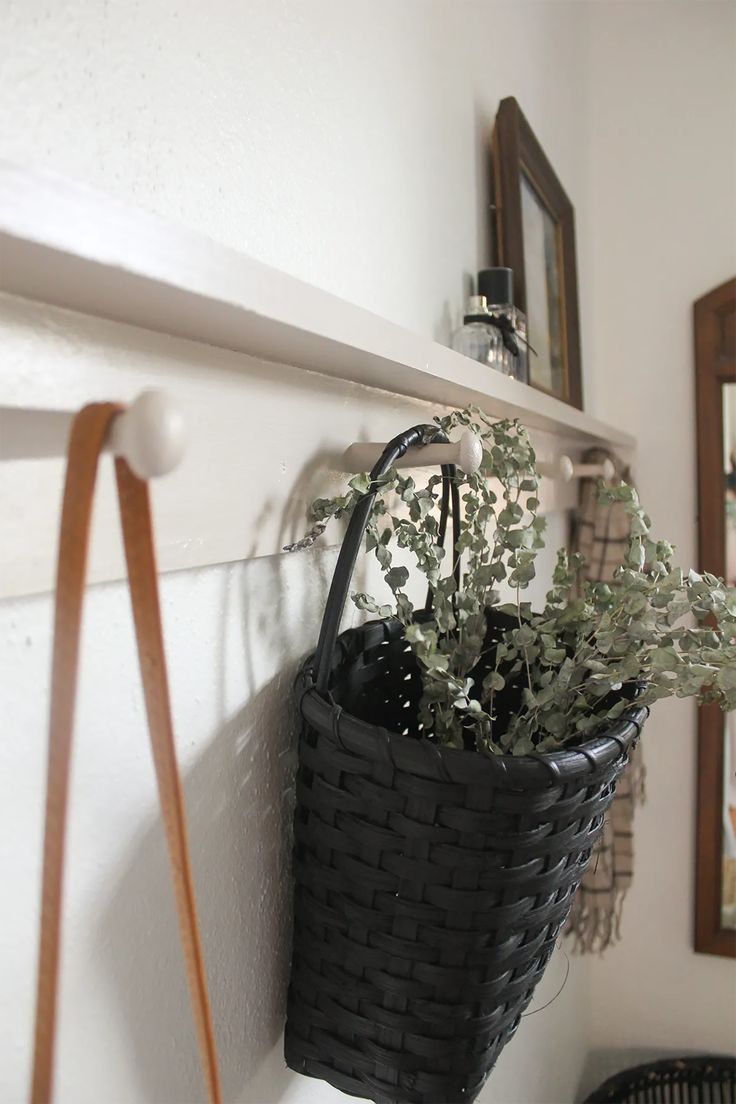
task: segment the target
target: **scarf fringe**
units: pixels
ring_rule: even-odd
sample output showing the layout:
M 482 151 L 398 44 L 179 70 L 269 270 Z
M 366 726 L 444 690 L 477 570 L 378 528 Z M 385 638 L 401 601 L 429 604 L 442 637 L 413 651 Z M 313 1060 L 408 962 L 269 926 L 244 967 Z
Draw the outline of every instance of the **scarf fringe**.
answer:
M 573 938 L 572 952 L 581 954 L 602 953 L 621 939 L 621 919 L 625 895 L 633 875 L 633 829 L 635 808 L 646 801 L 646 774 L 640 744 L 630 751 L 628 764 L 620 780 L 605 822 L 574 900 L 564 933 Z M 580 503 L 572 539 L 572 550 L 583 553 L 587 565 L 579 580 L 610 581 L 616 564 L 620 561 L 630 534 L 630 521 L 621 505 L 603 506 L 599 504 L 597 482 L 591 479 L 583 479 L 580 485 Z M 631 483 L 630 473 L 621 460 L 604 449 L 595 448 L 585 452 L 584 461 L 598 463 L 608 459 L 613 461 L 618 478 Z
M 586 900 L 585 892 L 581 889 L 576 899 L 563 934 L 573 939 L 572 952 L 579 954 L 602 954 L 609 947 L 619 942 L 621 938 L 621 924 L 625 891 L 621 890 L 616 892 L 613 905 L 590 905 Z

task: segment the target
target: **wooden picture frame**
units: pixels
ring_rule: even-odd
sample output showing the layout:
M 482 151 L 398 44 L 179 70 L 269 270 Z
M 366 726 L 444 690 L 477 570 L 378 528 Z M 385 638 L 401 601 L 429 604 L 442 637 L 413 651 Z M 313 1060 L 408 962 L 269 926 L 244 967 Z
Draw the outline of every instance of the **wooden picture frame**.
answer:
M 736 279 L 731 279 L 699 300 L 694 304 L 697 448 L 698 463 L 699 569 L 722 577 L 726 576 L 726 545 L 724 449 L 724 384 L 736 384 Z M 736 958 L 736 929 L 723 926 L 722 919 L 724 852 L 724 715 L 716 704 L 699 707 L 698 714 L 697 822 L 696 844 L 695 951 Z
M 492 149 L 495 216 L 495 258 L 497 264 L 511 268 L 514 274 L 515 305 L 527 315 L 530 344 L 538 354 L 529 353 L 529 382 L 539 389 L 548 392 L 578 408 L 583 409 L 574 213 L 573 207 L 550 163 L 515 99 L 511 96 L 501 101 L 495 120 Z

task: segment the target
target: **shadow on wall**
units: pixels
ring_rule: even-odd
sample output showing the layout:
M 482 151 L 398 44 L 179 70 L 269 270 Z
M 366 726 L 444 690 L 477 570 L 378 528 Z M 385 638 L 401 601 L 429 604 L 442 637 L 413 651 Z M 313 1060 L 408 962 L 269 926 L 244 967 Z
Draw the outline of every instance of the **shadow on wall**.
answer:
M 476 99 L 474 106 L 475 177 L 476 193 L 476 216 L 475 223 L 477 230 L 476 244 L 478 269 L 494 264 L 495 238 L 495 213 L 493 187 L 492 137 L 494 124 L 494 118 L 482 104 Z
M 456 288 L 460 299 L 445 300 L 433 328 L 433 340 L 442 345 L 451 346 L 453 333 L 462 323 L 465 310 L 470 296 L 476 293 L 476 271 L 495 264 L 495 210 L 493 198 L 493 187 L 492 138 L 494 119 L 477 99 L 474 104 L 473 124 L 476 225 L 475 264 L 473 271 L 463 270 L 461 285 Z
M 325 550 L 295 554 L 294 560 L 281 556 L 238 564 L 227 577 L 221 617 L 221 647 L 202 658 L 213 666 L 212 689 L 224 711 L 224 678 L 229 640 L 246 685 L 247 702 L 216 733 L 183 780 L 195 883 L 222 1076 L 224 1100 L 248 1104 L 264 1104 L 263 1078 L 267 1073 L 269 1101 L 278 1102 L 292 1076 L 274 1050 L 283 1028 L 291 939 L 291 851 L 297 733 L 294 679 L 302 655 L 316 639 L 333 559 Z M 202 1101 L 202 1083 L 163 832 L 157 808 L 134 844 L 123 874 L 103 911 L 99 932 L 99 953 L 132 1045 L 132 1063 L 141 1084 L 137 1100 L 189 1102 Z M 284 542 L 304 533 L 304 504 L 324 458 L 306 465 L 297 482 L 302 509 L 286 510 L 282 525 Z M 239 584 L 235 610 L 230 610 L 233 576 Z M 267 665 L 279 672 L 263 684 L 263 670 Z M 235 618 L 235 634 L 226 632 L 231 613 Z M 272 1050 L 260 1079 L 255 1076 Z
M 291 919 L 291 851 L 298 722 L 293 680 L 303 656 L 315 644 L 334 562 L 334 552 L 323 549 L 253 560 L 253 549 L 244 550 L 244 561 L 226 571 L 216 647 L 202 643 L 201 661 L 212 666 L 212 692 L 222 715 L 226 715 L 225 673 L 231 658 L 245 688 L 245 704 L 220 727 L 183 779 L 193 868 L 225 1100 L 242 1104 L 277 1104 L 294 1075 L 286 1069 L 277 1044 L 283 1028 L 290 959 Z M 202 1100 L 202 1083 L 163 831 L 156 808 L 132 847 L 124 872 L 104 908 L 99 928 L 99 954 L 132 1046 L 132 1064 L 141 1085 L 136 1099 L 183 1104 Z M 323 452 L 303 465 L 280 523 L 281 545 L 299 538 L 306 532 L 305 507 L 324 488 L 325 472 L 336 457 Z M 354 582 L 358 590 L 367 585 L 365 560 L 359 563 Z M 331 539 L 341 540 L 341 525 L 332 526 Z
M 292 690 L 293 670 L 276 677 L 221 729 L 184 780 L 192 855 L 213 1010 L 226 1100 L 251 1101 L 245 1088 L 282 1031 L 288 971 L 291 903 L 290 860 L 295 728 Z M 201 1079 L 163 832 L 157 817 L 139 838 L 100 924 L 101 952 L 133 1044 L 135 1068 L 140 1079 L 141 1098 L 152 1101 L 196 1101 L 202 1098 Z M 279 1100 L 280 1088 L 274 1082 L 272 1100 Z

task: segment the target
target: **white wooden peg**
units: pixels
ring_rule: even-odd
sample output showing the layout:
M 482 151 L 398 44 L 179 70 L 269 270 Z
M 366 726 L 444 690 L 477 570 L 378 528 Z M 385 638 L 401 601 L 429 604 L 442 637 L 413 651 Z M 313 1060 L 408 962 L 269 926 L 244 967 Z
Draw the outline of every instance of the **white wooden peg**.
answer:
M 576 463 L 567 455 L 563 454 L 555 462 L 541 462 L 537 464 L 537 472 L 544 477 L 561 480 L 563 482 L 569 482 L 574 478 L 601 478 L 606 482 L 611 482 L 615 476 L 615 466 L 609 457 L 599 464 Z
M 178 404 L 165 392 L 150 390 L 142 393 L 113 419 L 103 451 L 125 458 L 132 471 L 140 478 L 149 479 L 167 474 L 179 464 L 186 446 L 185 422 Z M 66 410 L 22 407 L 0 406 L 0 461 L 62 457 L 66 454 L 70 429 L 75 414 Z
M 108 447 L 113 454 L 124 458 L 133 472 L 141 479 L 155 478 L 169 473 L 180 463 L 186 447 L 186 431 L 184 419 L 177 403 L 162 391 L 150 390 L 142 393 L 112 423 L 109 434 Z
M 411 447 L 396 463 L 396 467 L 409 468 L 454 464 L 464 472 L 471 473 L 477 470 L 482 462 L 483 448 L 479 439 L 473 432 L 467 431 L 456 442 L 428 444 L 422 447 Z M 351 445 L 342 456 L 341 470 L 353 472 L 363 472 L 370 471 L 382 453 L 386 445 L 378 443 L 360 442 Z

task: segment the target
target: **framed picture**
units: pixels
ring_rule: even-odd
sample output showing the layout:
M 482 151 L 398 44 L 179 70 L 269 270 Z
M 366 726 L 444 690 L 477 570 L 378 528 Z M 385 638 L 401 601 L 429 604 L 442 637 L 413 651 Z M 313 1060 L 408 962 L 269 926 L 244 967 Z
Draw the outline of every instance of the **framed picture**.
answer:
M 723 577 L 729 586 L 736 585 L 736 277 L 703 296 L 694 304 L 697 445 L 698 451 L 698 496 L 699 570 Z M 698 789 L 696 859 L 695 951 L 736 958 L 736 712 L 723 713 L 717 704 L 709 703 L 698 708 Z
M 512 268 L 514 275 L 515 305 L 527 315 L 530 345 L 535 352 L 529 354 L 529 383 L 581 409 L 583 405 L 582 391 L 574 217 L 573 207 L 552 167 L 515 99 L 511 97 L 501 101 L 495 121 L 493 136 L 493 169 L 496 216 L 495 254 L 497 264 Z

